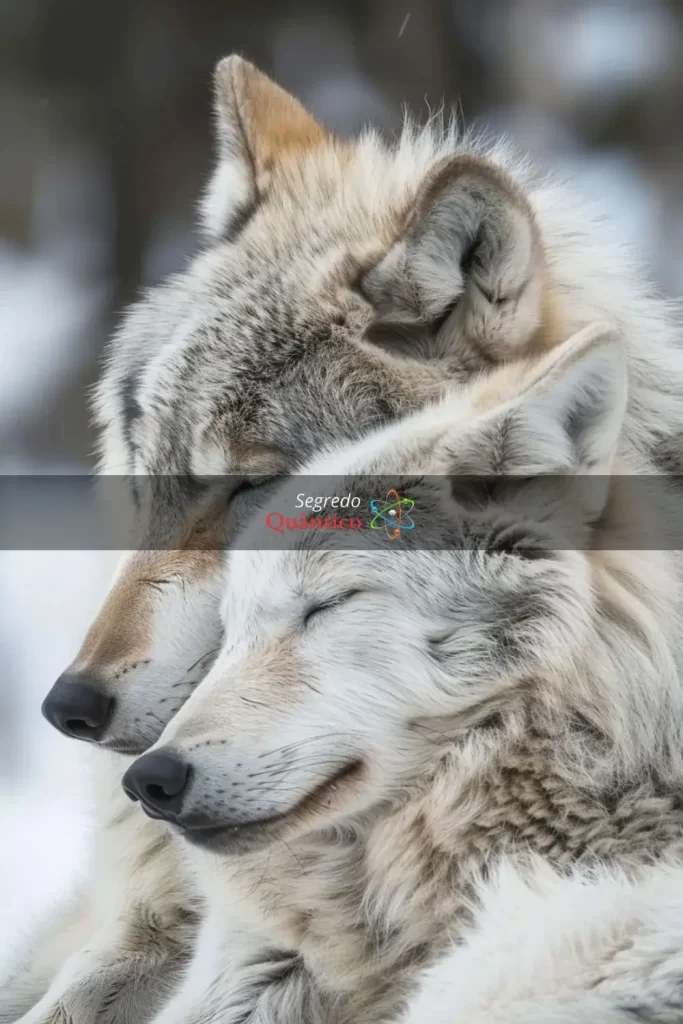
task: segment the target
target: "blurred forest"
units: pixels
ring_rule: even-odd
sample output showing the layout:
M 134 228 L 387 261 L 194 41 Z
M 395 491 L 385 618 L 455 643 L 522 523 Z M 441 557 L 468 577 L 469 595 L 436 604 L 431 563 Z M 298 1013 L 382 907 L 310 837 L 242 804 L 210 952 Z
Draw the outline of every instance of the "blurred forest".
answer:
M 424 117 L 444 100 L 467 120 L 510 133 L 543 163 L 578 177 L 582 188 L 604 197 L 606 212 L 621 221 L 620 230 L 642 248 L 664 290 L 683 292 L 683 270 L 678 255 L 683 239 L 683 1 L 675 0 L 288 0 L 2 0 L 0 7 L 0 119 L 4 168 L 0 188 L 0 409 L 0 472 L 49 464 L 83 465 L 92 457 L 85 390 L 95 377 L 103 344 L 122 306 L 183 262 L 195 247 L 195 203 L 211 163 L 210 76 L 216 59 L 235 50 L 252 59 L 303 100 L 333 131 L 351 134 L 369 120 L 390 133 L 399 128 L 403 104 Z

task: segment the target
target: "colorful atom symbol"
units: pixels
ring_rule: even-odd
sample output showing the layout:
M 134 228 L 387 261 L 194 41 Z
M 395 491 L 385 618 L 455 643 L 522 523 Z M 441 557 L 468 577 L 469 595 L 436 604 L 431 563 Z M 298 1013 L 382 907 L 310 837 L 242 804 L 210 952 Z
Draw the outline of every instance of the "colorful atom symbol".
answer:
M 393 541 L 397 540 L 403 530 L 413 530 L 415 525 L 410 513 L 414 507 L 415 501 L 410 498 L 401 498 L 395 489 L 390 489 L 387 493 L 385 500 L 377 499 L 370 500 L 370 506 L 373 516 L 369 524 L 371 529 L 384 529 L 388 540 Z

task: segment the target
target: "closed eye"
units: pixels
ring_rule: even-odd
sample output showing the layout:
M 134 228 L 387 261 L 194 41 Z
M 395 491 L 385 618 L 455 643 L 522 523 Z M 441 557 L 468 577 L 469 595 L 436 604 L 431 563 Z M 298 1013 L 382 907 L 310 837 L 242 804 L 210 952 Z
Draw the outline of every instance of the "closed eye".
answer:
M 144 578 L 140 578 L 137 582 L 144 586 L 148 586 L 160 592 L 166 587 L 176 585 L 174 584 L 183 583 L 182 575 L 177 574 L 173 574 L 166 577 Z
M 248 476 L 243 478 L 232 491 L 228 500 L 228 505 L 231 506 L 235 503 L 240 504 L 240 500 L 245 497 L 250 497 L 260 502 L 268 493 L 271 488 L 281 479 L 281 476 L 273 475 Z
M 359 590 L 351 590 L 329 601 L 315 605 L 310 606 L 304 614 L 303 622 L 306 627 L 314 618 L 324 612 L 331 611 L 355 597 L 363 592 Z
M 273 477 L 262 476 L 248 476 L 241 478 L 230 494 L 230 501 L 243 494 L 256 490 L 264 484 L 273 480 Z

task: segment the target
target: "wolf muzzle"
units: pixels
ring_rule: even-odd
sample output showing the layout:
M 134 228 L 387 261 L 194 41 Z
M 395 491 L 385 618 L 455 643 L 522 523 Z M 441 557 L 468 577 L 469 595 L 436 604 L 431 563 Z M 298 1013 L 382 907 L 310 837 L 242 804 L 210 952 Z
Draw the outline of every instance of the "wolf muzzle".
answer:
M 113 707 L 114 701 L 97 687 L 92 680 L 73 673 L 64 673 L 55 683 L 42 704 L 42 713 L 49 723 L 69 737 L 96 742 L 101 736 L 105 728 Z
M 139 800 L 145 813 L 153 818 L 175 822 L 182 809 L 183 801 L 190 777 L 190 766 L 171 750 L 154 751 L 139 758 L 125 773 L 122 780 L 124 790 L 129 798 L 135 801 Z

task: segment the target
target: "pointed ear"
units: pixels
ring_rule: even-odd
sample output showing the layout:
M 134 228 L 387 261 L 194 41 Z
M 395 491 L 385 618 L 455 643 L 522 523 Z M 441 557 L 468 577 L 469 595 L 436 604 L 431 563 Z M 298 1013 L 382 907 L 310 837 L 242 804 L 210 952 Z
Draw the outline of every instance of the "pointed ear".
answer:
M 213 237 L 222 237 L 248 215 L 254 204 L 267 189 L 274 167 L 285 157 L 318 145 L 326 139 L 326 132 L 295 98 L 282 89 L 254 66 L 237 55 L 232 55 L 218 62 L 214 76 L 215 104 L 218 146 L 218 165 L 212 177 L 201 207 L 201 217 L 204 230 Z
M 404 234 L 378 266 L 365 275 L 362 282 L 363 291 L 378 311 L 377 332 L 389 337 L 393 326 L 401 338 L 401 326 L 417 323 L 432 325 L 441 332 L 444 345 L 450 335 L 458 345 L 467 344 L 494 359 L 511 358 L 533 340 L 540 329 L 543 313 L 544 260 L 541 243 L 533 213 L 525 196 L 505 173 L 483 158 L 467 155 L 447 159 L 426 181 L 419 194 Z
M 611 470 L 625 413 L 627 394 L 626 360 L 624 347 L 615 329 L 605 324 L 596 323 L 586 327 L 539 362 L 532 371 L 523 377 L 516 396 L 473 421 L 450 442 L 449 471 L 533 476 L 539 474 L 608 475 Z M 497 374 L 504 375 L 509 371 L 502 369 Z
M 520 401 L 521 441 L 528 447 L 528 457 L 533 458 L 536 445 L 541 462 L 545 450 L 550 469 L 555 459 L 550 440 L 555 435 L 559 447 L 566 449 L 573 472 L 588 474 L 607 474 L 611 471 L 625 414 L 627 398 L 627 374 L 625 348 L 615 329 L 609 325 L 597 323 L 586 327 L 542 362 L 536 378 Z

